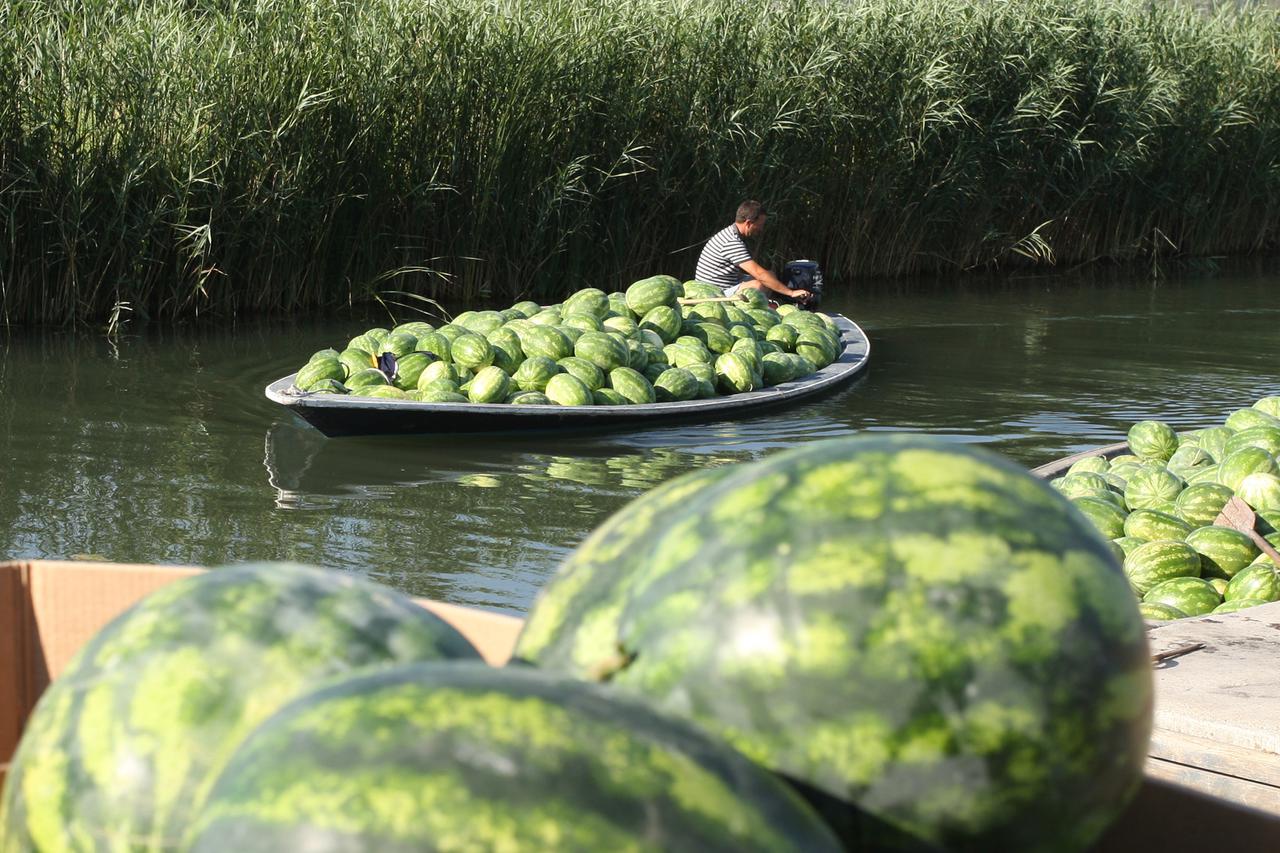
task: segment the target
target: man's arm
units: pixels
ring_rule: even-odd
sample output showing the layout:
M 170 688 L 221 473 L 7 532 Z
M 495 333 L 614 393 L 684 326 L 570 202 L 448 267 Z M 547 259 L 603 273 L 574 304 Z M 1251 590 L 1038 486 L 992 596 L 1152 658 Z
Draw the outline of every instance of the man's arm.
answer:
M 789 288 L 766 269 L 753 260 L 748 260 L 739 264 L 740 268 L 754 279 L 758 281 L 768 289 L 791 298 L 804 298 L 809 296 L 809 292 L 804 290 L 797 290 Z

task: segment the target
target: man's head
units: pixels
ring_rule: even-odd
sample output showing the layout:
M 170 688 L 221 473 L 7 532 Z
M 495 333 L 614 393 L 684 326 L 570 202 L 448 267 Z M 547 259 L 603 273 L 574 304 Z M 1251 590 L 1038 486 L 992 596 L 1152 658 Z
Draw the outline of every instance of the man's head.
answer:
M 767 213 L 762 203 L 755 200 L 748 200 L 741 203 L 737 210 L 735 221 L 741 233 L 747 237 L 754 236 L 762 231 L 767 221 Z

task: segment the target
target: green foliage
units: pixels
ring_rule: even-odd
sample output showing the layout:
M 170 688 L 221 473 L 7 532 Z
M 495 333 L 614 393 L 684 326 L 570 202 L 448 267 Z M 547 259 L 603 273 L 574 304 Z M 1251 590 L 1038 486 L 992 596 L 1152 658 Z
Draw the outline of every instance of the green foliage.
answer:
M 765 198 L 773 212 L 768 252 L 821 256 L 832 277 L 1080 260 L 1249 251 L 1276 245 L 1280 100 L 1276 12 L 1260 8 L 1205 14 L 1186 5 L 1115 0 L 1031 0 L 1010 5 L 964 0 L 789 1 L 765 5 L 713 0 L 608 4 L 576 0 L 365 0 L 142 0 L 12 0 L 0 13 L 0 259 L 3 322 L 65 322 L 74 320 L 324 308 L 369 299 L 555 297 L 588 285 L 613 291 L 645 267 L 693 266 L 696 241 L 724 223 L 741 197 Z

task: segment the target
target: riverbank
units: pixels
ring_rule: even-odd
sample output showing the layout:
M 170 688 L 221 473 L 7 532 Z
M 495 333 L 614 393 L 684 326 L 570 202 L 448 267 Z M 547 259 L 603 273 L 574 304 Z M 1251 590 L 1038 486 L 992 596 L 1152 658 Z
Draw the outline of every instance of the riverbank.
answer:
M 789 2 L 766 7 L 716 0 L 640 1 L 615 8 L 581 0 L 507 0 L 498 3 L 289 0 L 258 2 L 37 3 L 18 0 L 0 14 L 0 146 L 0 322 L 18 324 L 309 311 L 375 299 L 413 304 L 420 295 L 456 304 L 530 297 L 545 302 L 585 285 L 612 287 L 655 272 L 691 275 L 697 242 L 726 220 L 742 195 L 764 197 L 774 212 L 766 254 L 820 257 L 833 279 L 1185 255 L 1242 254 L 1276 248 L 1280 141 L 1280 19 L 1268 9 L 1205 15 L 1190 7 L 1115 0 Z

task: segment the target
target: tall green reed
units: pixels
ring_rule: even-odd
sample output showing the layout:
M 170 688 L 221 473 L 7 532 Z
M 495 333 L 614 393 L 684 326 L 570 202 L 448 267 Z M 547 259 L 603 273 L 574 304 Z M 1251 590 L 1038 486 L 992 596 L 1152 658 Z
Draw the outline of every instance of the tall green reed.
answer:
M 67 322 L 131 315 L 170 318 L 327 309 L 393 289 L 454 302 L 548 298 L 588 284 L 612 289 L 655 271 L 690 277 L 700 240 L 727 221 L 740 198 L 761 197 L 774 213 L 766 254 L 818 257 L 835 279 L 1184 254 L 1242 253 L 1273 249 L 1280 233 L 1280 41 L 1277 15 L 1266 9 L 1205 13 L 1179 4 L 1110 0 L 781 0 L 763 5 L 724 0 L 358 0 L 12 0 L 0 17 L 0 321 Z

